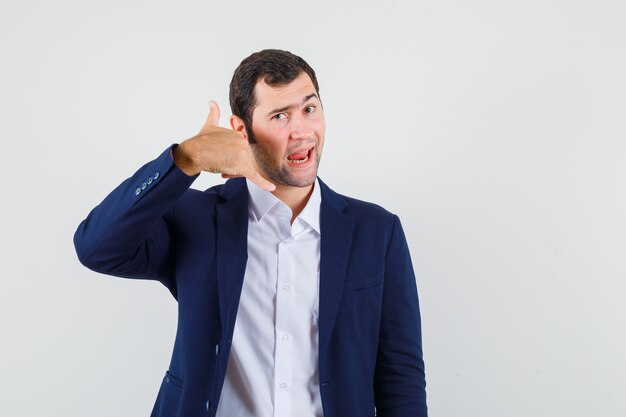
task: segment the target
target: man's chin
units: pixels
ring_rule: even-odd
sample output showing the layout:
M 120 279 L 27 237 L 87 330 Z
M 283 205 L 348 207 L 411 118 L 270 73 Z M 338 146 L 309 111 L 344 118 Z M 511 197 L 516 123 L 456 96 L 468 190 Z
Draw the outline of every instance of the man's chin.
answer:
M 288 186 L 302 188 L 311 186 L 315 182 L 317 175 L 317 171 L 314 172 L 305 176 L 290 175 L 287 173 L 283 173 L 280 177 L 275 179 L 276 183 L 284 186 Z
M 315 177 L 311 179 L 301 180 L 291 180 L 293 179 L 281 181 L 279 182 L 281 185 L 295 187 L 299 188 L 303 188 L 311 186 L 315 181 Z

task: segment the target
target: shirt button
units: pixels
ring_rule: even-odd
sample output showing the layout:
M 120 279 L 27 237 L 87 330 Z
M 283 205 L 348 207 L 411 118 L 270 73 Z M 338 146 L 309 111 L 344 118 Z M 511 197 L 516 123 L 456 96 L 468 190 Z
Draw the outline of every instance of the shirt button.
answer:
M 289 285 L 284 285 L 283 288 L 283 290 L 289 290 L 290 286 L 289 288 Z
M 282 338 L 285 342 L 286 341 L 289 339 L 289 336 L 285 334 L 285 335 L 282 336 Z
M 281 383 L 280 386 L 280 388 L 285 389 L 287 385 L 285 384 L 287 383 Z

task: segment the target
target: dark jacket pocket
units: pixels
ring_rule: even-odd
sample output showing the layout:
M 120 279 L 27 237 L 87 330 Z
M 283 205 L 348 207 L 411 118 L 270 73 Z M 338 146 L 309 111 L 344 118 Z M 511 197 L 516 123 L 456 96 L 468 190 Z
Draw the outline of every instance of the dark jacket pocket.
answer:
M 183 380 L 180 378 L 167 371 L 164 377 L 152 412 L 150 417 L 170 417 L 179 416 L 180 412 L 183 392 Z
M 349 279 L 345 281 L 344 286 L 343 292 L 345 293 L 369 288 L 378 286 L 382 284 L 382 274 L 377 274 L 377 275 L 366 277 L 365 278 Z
M 183 388 L 183 380 L 178 377 L 174 375 L 169 371 L 167 371 L 164 379 L 166 383 L 173 385 L 179 388 Z

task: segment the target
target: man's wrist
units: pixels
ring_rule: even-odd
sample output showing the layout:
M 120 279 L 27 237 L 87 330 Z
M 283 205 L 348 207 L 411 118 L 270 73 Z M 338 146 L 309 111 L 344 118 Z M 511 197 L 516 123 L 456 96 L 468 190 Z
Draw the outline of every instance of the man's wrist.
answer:
M 175 165 L 184 173 L 189 176 L 195 176 L 201 173 L 201 169 L 197 168 L 193 162 L 192 158 L 186 153 L 181 144 L 172 147 L 170 151 L 170 155 Z

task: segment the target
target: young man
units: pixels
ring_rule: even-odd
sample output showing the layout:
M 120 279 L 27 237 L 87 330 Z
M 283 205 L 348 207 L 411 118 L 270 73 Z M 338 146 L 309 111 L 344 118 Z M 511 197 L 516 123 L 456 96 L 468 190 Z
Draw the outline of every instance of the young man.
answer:
M 236 70 L 230 86 L 231 129 L 218 127 L 219 107 L 211 101 L 209 115 L 198 135 L 169 148 L 112 191 L 79 226 L 73 239 L 81 262 L 93 270 L 116 276 L 160 280 L 171 292 L 179 304 L 178 328 L 173 355 L 151 416 L 286 417 L 427 416 L 417 289 L 409 252 L 398 217 L 380 207 L 337 194 L 316 177 L 324 142 L 325 121 L 315 72 L 304 60 L 286 51 L 266 50 L 248 56 Z M 201 171 L 219 173 L 230 180 L 203 193 L 189 188 Z

